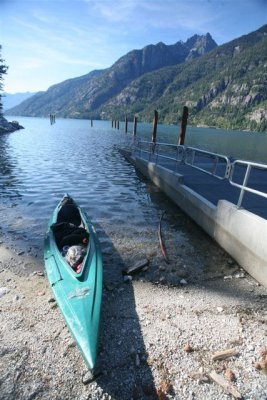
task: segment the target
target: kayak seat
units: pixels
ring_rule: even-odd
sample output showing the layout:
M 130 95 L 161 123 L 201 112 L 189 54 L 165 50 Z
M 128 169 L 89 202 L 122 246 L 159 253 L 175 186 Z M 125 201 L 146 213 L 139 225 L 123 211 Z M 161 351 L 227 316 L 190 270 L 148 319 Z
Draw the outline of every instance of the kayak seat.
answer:
M 88 232 L 84 231 L 80 231 L 78 232 L 77 230 L 73 232 L 73 233 L 66 236 L 59 242 L 59 248 L 63 248 L 65 246 L 71 246 L 84 244 L 85 246 L 88 242 L 89 236 Z
M 58 223 L 62 222 L 66 222 L 71 223 L 77 226 L 77 227 L 80 226 L 82 221 L 81 218 L 79 211 L 75 205 L 71 204 L 65 204 L 60 210 L 58 213 L 57 221 Z
M 51 230 L 53 231 L 57 245 L 60 250 L 65 246 L 70 246 L 80 244 L 84 244 L 88 243 L 89 235 L 89 233 L 84 228 L 80 227 L 68 222 L 58 222 L 51 225 Z

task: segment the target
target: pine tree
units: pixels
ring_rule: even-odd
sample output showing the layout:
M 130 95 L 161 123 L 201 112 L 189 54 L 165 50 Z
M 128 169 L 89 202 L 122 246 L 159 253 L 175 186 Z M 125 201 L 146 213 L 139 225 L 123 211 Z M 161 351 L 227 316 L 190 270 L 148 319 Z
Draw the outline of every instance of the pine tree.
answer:
M 4 64 L 4 60 L 1 57 L 1 53 L 2 47 L 0 44 L 0 116 L 4 115 L 3 114 L 2 96 L 1 91 L 2 93 L 3 87 L 3 77 L 7 72 L 8 67 Z

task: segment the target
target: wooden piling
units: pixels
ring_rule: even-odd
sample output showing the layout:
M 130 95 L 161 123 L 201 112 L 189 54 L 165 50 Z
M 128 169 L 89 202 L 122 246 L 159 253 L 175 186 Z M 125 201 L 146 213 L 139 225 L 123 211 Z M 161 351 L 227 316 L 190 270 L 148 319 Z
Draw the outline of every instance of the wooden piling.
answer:
M 125 133 L 129 132 L 128 131 L 128 119 L 126 115 L 125 117 Z
M 91 118 L 91 127 L 93 127 L 93 120 Z
M 157 110 L 154 110 L 154 118 L 153 123 L 152 138 L 152 142 L 155 143 L 156 143 L 157 127 L 158 118 L 158 114 Z
M 117 128 L 119 131 L 119 120 L 117 120 Z
M 180 135 L 179 133 L 178 145 L 184 145 L 185 139 L 186 129 L 187 125 L 188 113 L 188 107 L 186 106 L 183 107 L 183 112 L 181 124 Z
M 136 137 L 137 129 L 137 118 L 135 115 L 133 123 L 133 136 Z
M 55 124 L 56 120 L 55 114 L 51 114 L 49 115 L 50 117 L 50 123 L 51 125 Z

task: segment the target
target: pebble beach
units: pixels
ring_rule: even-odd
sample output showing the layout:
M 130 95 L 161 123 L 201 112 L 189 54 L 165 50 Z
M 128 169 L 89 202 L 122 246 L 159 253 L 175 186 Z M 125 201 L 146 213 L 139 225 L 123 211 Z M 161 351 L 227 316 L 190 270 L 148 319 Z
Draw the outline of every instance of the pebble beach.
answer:
M 199 253 L 205 253 L 210 264 L 205 273 L 197 270 L 198 256 L 189 244 L 183 244 L 175 232 L 165 232 L 165 246 L 172 256 L 168 265 L 164 260 L 153 235 L 147 236 L 146 251 L 141 254 L 138 240 L 125 249 L 125 243 L 116 236 L 113 241 L 102 240 L 104 272 L 103 303 L 98 365 L 98 372 L 94 380 L 87 379 L 87 368 L 55 302 L 45 274 L 41 251 L 26 248 L 22 250 L 8 242 L 3 231 L 0 242 L 0 391 L 2 400 L 59 399 L 99 400 L 110 399 L 122 400 L 135 399 L 223 399 L 242 398 L 248 400 L 267 400 L 267 378 L 265 361 L 267 324 L 266 290 L 248 275 L 220 248 L 207 238 L 199 243 Z M 144 269 L 128 276 L 122 274 L 123 268 L 134 264 L 131 255 L 139 253 L 140 261 L 146 259 L 149 263 Z

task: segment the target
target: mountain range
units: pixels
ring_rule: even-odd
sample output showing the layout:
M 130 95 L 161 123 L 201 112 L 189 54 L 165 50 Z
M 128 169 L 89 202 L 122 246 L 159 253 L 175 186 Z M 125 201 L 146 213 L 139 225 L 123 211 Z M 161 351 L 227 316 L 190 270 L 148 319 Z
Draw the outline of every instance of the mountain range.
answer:
M 213 126 L 230 129 L 267 130 L 267 24 L 257 30 L 218 47 L 209 33 L 203 36 L 195 35 L 185 42 L 180 41 L 173 45 L 166 45 L 161 42 L 155 45 L 149 45 L 140 50 L 134 50 L 122 57 L 109 68 L 93 71 L 86 75 L 65 81 L 52 86 L 45 92 L 40 92 L 8 111 L 8 115 L 46 116 L 50 113 L 55 113 L 59 116 L 77 118 L 110 119 L 124 119 L 126 114 L 130 119 L 136 114 L 140 121 L 151 122 L 154 108 L 158 110 L 160 123 L 177 123 L 183 106 L 189 106 L 189 124 L 196 125 Z
M 3 110 L 4 112 L 9 109 L 14 107 L 35 94 L 36 93 L 30 92 L 24 92 L 20 93 L 3 93 L 2 98 Z

